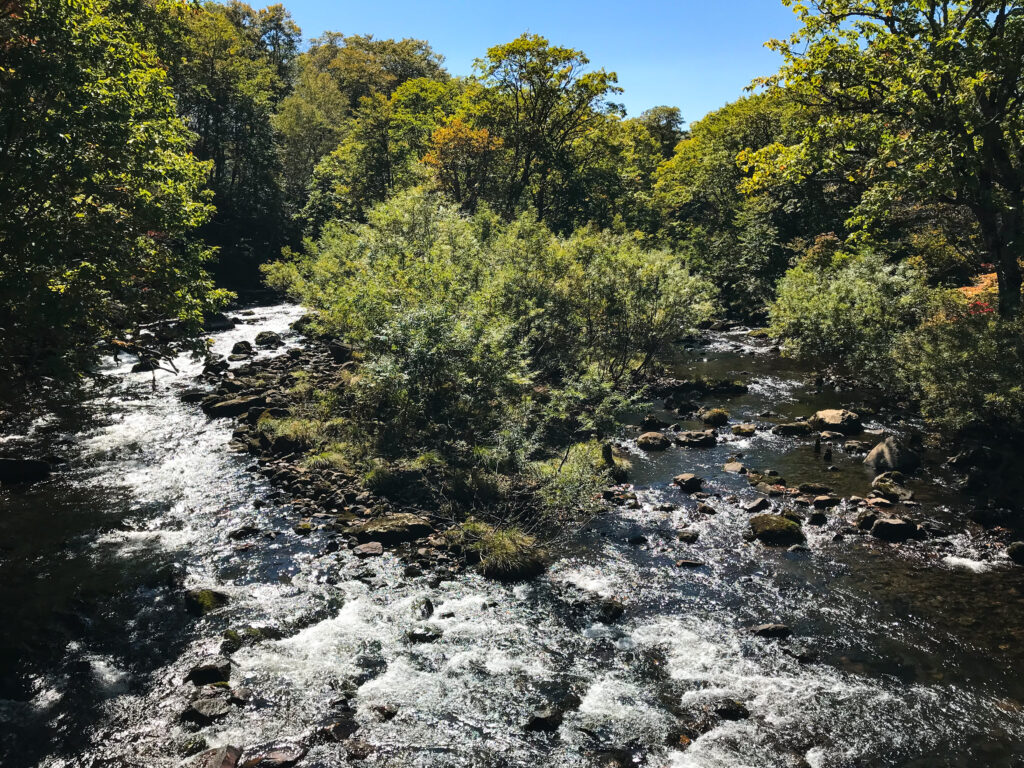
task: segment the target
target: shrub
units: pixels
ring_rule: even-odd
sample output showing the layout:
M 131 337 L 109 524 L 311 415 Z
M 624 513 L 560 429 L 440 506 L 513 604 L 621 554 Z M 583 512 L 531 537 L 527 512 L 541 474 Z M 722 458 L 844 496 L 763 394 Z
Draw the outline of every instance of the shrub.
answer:
M 780 284 L 777 298 L 770 307 L 771 335 L 783 338 L 787 353 L 845 367 L 863 379 L 885 385 L 894 383 L 893 344 L 900 334 L 916 326 L 925 313 L 930 293 L 921 275 L 908 264 L 891 265 L 878 255 L 868 252 L 853 254 L 839 252 L 816 258 L 812 252 L 787 273 Z
M 896 359 L 903 382 L 919 398 L 923 415 L 934 425 L 951 434 L 978 428 L 1008 435 L 1024 427 L 1024 320 L 1002 320 L 994 310 L 993 305 L 983 299 L 971 300 L 954 291 L 936 294 L 931 315 L 917 328 L 905 334 L 898 343 Z

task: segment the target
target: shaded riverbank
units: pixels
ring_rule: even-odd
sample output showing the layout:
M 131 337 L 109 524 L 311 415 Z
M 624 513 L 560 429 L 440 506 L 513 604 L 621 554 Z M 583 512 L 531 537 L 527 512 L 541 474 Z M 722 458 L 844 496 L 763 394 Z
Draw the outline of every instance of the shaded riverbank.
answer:
M 68 464 L 42 485 L 0 491 L 4 545 L 0 592 L 9 620 L 3 631 L 4 765 L 176 764 L 204 746 L 235 745 L 252 757 L 260 743 L 281 739 L 296 745 L 310 767 L 360 758 L 377 765 L 813 765 L 1017 765 L 1024 728 L 1024 684 L 1018 676 L 1024 630 L 1024 572 L 1006 561 L 1000 536 L 970 522 L 971 505 L 930 468 L 909 484 L 921 505 L 900 513 L 937 528 L 927 539 L 895 546 L 844 530 L 855 511 L 834 508 L 823 527 L 805 525 L 809 551 L 770 550 L 744 539 L 750 515 L 740 505 L 759 496 L 745 477 L 721 469 L 732 458 L 756 470 L 774 469 L 790 483 L 825 483 L 843 497 L 868 494 L 872 478 L 861 455 L 835 450 L 830 471 L 810 439 L 775 436 L 767 426 L 824 408 L 854 405 L 849 393 L 819 392 L 801 366 L 777 358 L 737 332 L 681 353 L 678 374 L 745 380 L 748 393 L 701 401 L 728 409 L 732 423 L 757 422 L 753 437 L 732 437 L 724 428 L 715 447 L 642 454 L 626 434 L 621 446 L 632 455 L 636 500 L 611 507 L 535 582 L 502 586 L 471 573 L 418 575 L 392 555 L 358 559 L 332 526 L 295 531 L 305 514 L 260 475 L 250 457 L 228 450 L 234 426 L 177 399 L 199 368 L 183 361 L 180 377 L 130 373 L 130 362 L 107 371 L 118 383 L 83 405 L 80 417 L 38 423 L 29 439 L 55 445 Z M 208 725 L 181 721 L 198 689 L 184 678 L 202 658 L 221 652 L 226 630 L 240 633 L 230 652 L 233 701 Z M 215 336 L 219 354 L 265 330 L 283 333 L 286 347 L 259 356 L 285 354 L 299 342 L 285 331 L 299 310 L 286 306 L 258 309 L 249 322 Z M 199 618 L 189 610 L 188 590 L 210 589 L 226 596 L 226 604 Z M 669 484 L 682 471 L 702 476 L 709 499 L 692 498 Z M 751 627 L 779 621 L 793 630 L 791 639 L 759 638 Z M 866 426 L 900 431 L 883 411 Z M 257 529 L 250 539 L 231 536 L 247 524 Z

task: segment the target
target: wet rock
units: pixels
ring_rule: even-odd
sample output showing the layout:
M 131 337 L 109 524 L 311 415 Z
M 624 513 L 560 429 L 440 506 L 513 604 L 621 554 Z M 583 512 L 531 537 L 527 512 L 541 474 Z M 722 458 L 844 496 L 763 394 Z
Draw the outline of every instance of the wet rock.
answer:
M 205 615 L 226 606 L 230 599 L 228 595 L 211 589 L 193 589 L 185 593 L 185 604 L 188 611 L 193 614 L 199 616 Z
M 620 600 L 613 598 L 607 598 L 601 600 L 598 604 L 597 620 L 602 623 L 607 624 L 611 624 L 618 620 L 623 614 L 625 610 L 625 605 Z
M 900 518 L 890 517 L 892 518 L 881 518 L 875 521 L 871 528 L 871 536 L 890 542 L 903 542 L 919 536 L 919 528 L 914 524 Z
M 191 669 L 185 679 L 199 686 L 228 681 L 231 673 L 231 661 L 223 656 L 212 656 L 205 659 Z
M 742 509 L 746 512 L 751 513 L 757 513 L 771 509 L 771 503 L 767 498 L 762 497 L 746 502 L 742 505 Z
M 786 547 L 796 544 L 805 543 L 806 539 L 799 525 L 791 520 L 780 515 L 762 514 L 750 519 L 750 530 L 753 538 L 769 546 Z
M 827 522 L 827 517 L 824 512 L 818 510 L 813 512 L 812 512 L 808 519 L 808 524 L 815 526 L 824 526 Z
M 810 434 L 814 430 L 808 422 L 790 422 L 776 425 L 772 428 L 772 432 L 781 436 L 805 436 Z
M 379 542 L 374 541 L 361 544 L 353 548 L 352 552 L 356 557 L 363 558 L 382 556 L 383 552 L 383 545 Z
M 877 445 L 870 451 L 865 459 L 864 464 L 876 470 L 898 470 L 903 471 L 913 469 L 920 465 L 920 457 L 895 438 L 889 437 Z
M 266 744 L 244 750 L 244 759 L 239 768 L 289 768 L 299 762 L 306 754 L 306 748 L 292 742 L 280 741 Z
M 281 337 L 278 333 L 271 331 L 262 331 L 255 338 L 255 342 L 256 346 L 267 348 L 274 348 L 282 346 L 284 343 Z
M 345 747 L 348 760 L 353 762 L 366 760 L 372 755 L 376 748 L 364 740 L 356 738 L 352 738 L 345 742 Z
M 859 414 L 843 409 L 825 409 L 817 412 L 809 419 L 809 423 L 816 429 L 841 433 L 845 435 L 859 434 L 864 429 Z
M 212 417 L 217 418 L 240 416 L 247 413 L 253 407 L 265 408 L 267 404 L 265 396 L 261 395 L 250 395 L 222 400 L 204 401 L 202 410 Z
M 699 491 L 703 484 L 703 479 L 692 473 L 684 473 L 674 477 L 672 482 L 684 492 L 691 493 Z
M 412 612 L 418 619 L 423 620 L 429 619 L 434 614 L 434 605 L 429 597 L 424 596 L 416 600 L 412 606 Z
M 801 493 L 809 495 L 815 495 L 828 494 L 832 493 L 832 488 L 824 484 L 812 483 L 803 483 L 796 487 Z
M 856 517 L 854 523 L 856 528 L 860 530 L 866 531 L 870 530 L 878 519 L 878 515 L 873 511 L 865 511 Z
M 330 718 L 322 722 L 317 734 L 323 741 L 332 742 L 343 742 L 354 735 L 358 730 L 359 726 L 351 715 L 346 716 Z
M 47 478 L 51 472 L 51 466 L 48 462 L 37 459 L 9 458 L 0 458 L 0 483 L 7 484 L 28 484 L 38 482 Z
M 668 437 L 661 433 L 652 431 L 644 433 L 637 438 L 637 446 L 641 449 L 647 451 L 661 451 L 665 450 L 670 446 L 671 442 Z
M 750 423 L 742 423 L 744 424 L 733 425 L 731 430 L 734 435 L 744 437 L 749 437 L 755 435 L 757 431 L 757 425 Z
M 676 560 L 675 565 L 678 568 L 699 568 L 704 566 L 705 562 L 695 559 L 684 558 L 682 559 Z
M 669 424 L 658 418 L 654 414 L 650 413 L 644 416 L 644 418 L 640 425 L 642 430 L 645 432 L 657 431 L 667 428 Z
M 841 503 L 841 499 L 833 496 L 822 495 L 814 498 L 812 502 L 813 507 L 820 510 L 829 509 L 839 505 Z
M 734 699 L 722 699 L 713 703 L 710 707 L 714 714 L 723 720 L 730 721 L 738 721 L 750 718 L 750 713 L 744 703 Z
M 253 537 L 259 535 L 260 529 L 253 525 L 244 525 L 231 531 L 227 535 L 228 539 L 235 541 Z
M 191 703 L 181 715 L 181 719 L 186 722 L 190 722 L 202 726 L 206 726 L 229 715 L 232 710 L 230 703 L 225 698 L 217 697 L 198 698 Z
M 713 515 L 717 514 L 716 508 L 709 504 L 703 502 L 698 504 L 696 509 L 697 513 L 705 515 Z
M 698 532 L 688 529 L 677 531 L 677 540 L 682 543 L 691 544 L 695 543 L 698 540 L 699 536 Z
M 755 636 L 770 639 L 785 639 L 793 635 L 792 629 L 788 626 L 780 623 L 769 623 L 753 627 L 751 631 Z
M 195 388 L 191 388 L 183 391 L 179 394 L 179 398 L 182 402 L 190 404 L 198 403 L 207 397 L 210 393 L 206 390 Z
M 411 628 L 406 634 L 406 639 L 411 643 L 416 643 L 420 644 L 437 642 L 442 636 L 442 631 L 435 627 L 427 626 Z
M 729 421 L 729 415 L 727 411 L 719 408 L 711 408 L 713 409 L 702 410 L 699 414 L 702 420 L 706 425 L 715 427 L 724 426 Z
M 241 755 L 241 751 L 238 747 L 230 746 L 223 746 L 207 750 L 196 756 L 187 763 L 188 768 L 235 768 Z
M 433 527 L 426 519 L 410 513 L 398 513 L 378 518 L 351 526 L 346 530 L 346 534 L 354 536 L 361 543 L 376 541 L 390 545 L 416 540 L 430 535 L 433 531 Z
M 229 696 L 229 702 L 237 706 L 242 706 L 252 701 L 253 695 L 251 689 L 245 686 L 241 686 L 231 689 Z
M 222 313 L 213 313 L 205 318 L 203 324 L 204 331 L 211 332 L 215 332 L 229 330 L 235 327 L 235 322 Z
M 1018 565 L 1024 566 L 1024 542 L 1020 541 L 1015 541 L 1006 548 L 1006 553 L 1011 561 Z
M 252 344 L 248 341 L 243 340 L 235 343 L 231 350 L 231 354 L 236 355 L 248 356 L 252 354 L 253 350 Z
M 713 429 L 704 431 L 684 431 L 677 434 L 675 438 L 675 443 L 680 446 L 689 448 L 712 447 L 718 442 Z

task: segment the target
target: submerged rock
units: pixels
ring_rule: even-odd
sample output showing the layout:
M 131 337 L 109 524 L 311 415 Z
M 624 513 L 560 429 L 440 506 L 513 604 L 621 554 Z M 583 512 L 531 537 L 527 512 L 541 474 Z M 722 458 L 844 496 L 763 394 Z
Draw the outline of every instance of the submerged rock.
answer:
M 750 526 L 752 537 L 769 546 L 787 547 L 792 545 L 805 543 L 806 538 L 799 525 L 793 521 L 780 515 L 763 514 L 750 519 Z

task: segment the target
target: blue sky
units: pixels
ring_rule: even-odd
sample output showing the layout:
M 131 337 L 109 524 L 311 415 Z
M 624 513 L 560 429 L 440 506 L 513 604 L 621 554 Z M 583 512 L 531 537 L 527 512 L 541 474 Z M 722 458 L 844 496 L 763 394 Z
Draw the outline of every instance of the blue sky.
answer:
M 680 107 L 684 118 L 691 121 L 738 97 L 753 78 L 776 71 L 780 59 L 762 46 L 767 39 L 786 36 L 797 28 L 795 16 L 777 0 L 636 0 L 629 2 L 566 0 L 522 0 L 506 3 L 460 0 L 361 0 L 357 2 L 331 2 L 327 0 L 282 0 L 309 39 L 327 30 L 389 38 L 413 37 L 426 40 L 446 58 L 446 67 L 455 75 L 470 74 L 473 59 L 483 56 L 488 47 L 511 40 L 525 31 L 543 35 L 554 43 L 584 50 L 593 65 L 617 72 L 624 93 L 618 98 L 633 116 L 661 103 Z

